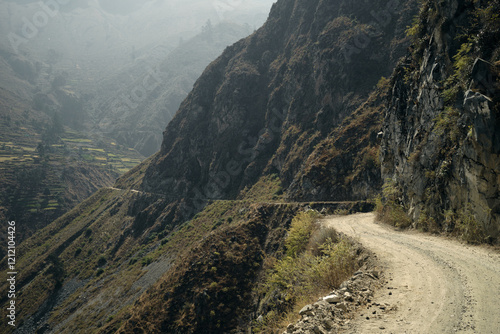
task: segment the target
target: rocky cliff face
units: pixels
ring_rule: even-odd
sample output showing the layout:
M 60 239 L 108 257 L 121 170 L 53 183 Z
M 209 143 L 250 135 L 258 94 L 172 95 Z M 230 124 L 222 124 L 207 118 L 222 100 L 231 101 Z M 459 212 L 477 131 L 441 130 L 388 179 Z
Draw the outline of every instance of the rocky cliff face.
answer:
M 396 188 L 399 193 L 399 198 L 417 227 L 430 230 L 456 231 L 472 241 L 481 241 L 498 238 L 500 231 L 500 198 L 499 189 L 500 161 L 499 84 L 498 80 L 500 55 L 498 47 L 500 39 L 500 24 L 496 14 L 500 8 L 498 1 L 454 1 L 436 3 L 430 2 L 424 3 L 418 23 L 411 28 L 415 38 L 412 53 L 396 68 L 392 83 L 392 89 L 383 123 L 382 162 L 382 177 L 388 180 L 387 186 Z
M 337 134 L 334 130 L 365 101 L 381 77 L 389 74 L 396 61 L 403 53 L 407 44 L 404 32 L 407 23 L 415 12 L 416 2 L 382 1 L 334 1 L 279 1 L 274 5 L 266 24 L 254 34 L 230 47 L 208 67 L 165 131 L 161 150 L 151 163 L 143 179 L 142 190 L 165 194 L 174 198 L 191 198 L 195 203 L 208 199 L 234 198 L 242 189 L 253 184 L 263 174 L 278 174 L 286 188 L 290 185 L 307 157 L 314 151 L 314 147 L 330 136 Z M 364 197 L 364 191 L 348 185 L 341 195 L 333 197 L 346 199 Z M 289 198 L 303 198 L 314 191 L 299 184 L 295 187 L 304 189 L 300 191 L 291 191 Z M 325 194 L 317 198 L 328 199 L 331 193 Z M 300 177 L 295 183 L 302 183 Z

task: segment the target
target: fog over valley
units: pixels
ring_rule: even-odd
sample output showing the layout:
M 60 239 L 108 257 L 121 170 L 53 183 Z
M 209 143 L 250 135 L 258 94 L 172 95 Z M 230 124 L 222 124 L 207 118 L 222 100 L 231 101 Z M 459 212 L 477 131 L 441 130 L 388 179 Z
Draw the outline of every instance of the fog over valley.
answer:
M 250 34 L 264 22 L 272 5 L 272 1 L 215 0 L 211 1 L 184 0 L 126 1 L 85 0 L 77 1 L 50 0 L 46 1 L 4 1 L 0 4 L 0 53 L 3 67 L 0 86 L 27 99 L 36 99 L 39 108 L 42 99 L 46 108 L 56 110 L 54 98 L 54 87 L 71 93 L 72 98 L 77 98 L 82 107 L 76 116 L 61 115 L 67 125 L 102 134 L 138 151 L 146 157 L 159 149 L 162 131 L 205 67 L 220 54 L 225 47 Z M 150 80 L 147 73 L 156 75 Z

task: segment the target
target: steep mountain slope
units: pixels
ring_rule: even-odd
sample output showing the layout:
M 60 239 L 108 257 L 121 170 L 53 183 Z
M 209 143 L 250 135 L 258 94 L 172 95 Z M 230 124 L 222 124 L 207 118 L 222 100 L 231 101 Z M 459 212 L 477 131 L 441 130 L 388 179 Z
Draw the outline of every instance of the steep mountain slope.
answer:
M 330 134 L 343 120 L 360 106 L 383 75 L 388 75 L 405 45 L 404 32 L 406 24 L 413 14 L 414 3 L 396 4 L 377 0 L 369 6 L 358 6 L 345 2 L 314 1 L 306 4 L 302 2 L 278 2 L 273 8 L 266 24 L 254 34 L 230 47 L 214 62 L 205 71 L 165 132 L 161 151 L 154 159 L 147 171 L 142 186 L 143 190 L 165 194 L 174 198 L 190 198 L 196 201 L 217 198 L 234 198 L 241 190 L 255 182 L 264 173 L 278 173 L 286 188 L 292 182 L 305 157 L 312 153 L 314 147 Z M 344 199 L 361 196 L 354 190 L 345 194 Z
M 499 180 L 500 128 L 500 85 L 499 81 L 500 67 L 500 20 L 498 16 L 500 5 L 498 1 L 464 1 L 425 2 L 418 17 L 410 31 L 415 40 L 412 53 L 396 68 L 391 84 L 392 88 L 383 124 L 382 161 L 383 178 L 389 180 L 386 187 L 389 197 L 401 204 L 412 219 L 416 227 L 433 231 L 441 230 L 452 231 L 473 242 L 495 241 L 500 235 L 500 184 Z
M 366 199 L 380 184 L 375 160 L 366 168 L 359 165 L 376 156 L 377 101 L 382 101 L 387 88 L 383 79 L 378 91 L 364 104 L 383 75 L 387 76 L 408 43 L 404 32 L 406 24 L 416 12 L 416 0 L 403 4 L 386 1 L 281 1 L 274 5 L 267 23 L 254 34 L 230 47 L 206 69 L 166 130 L 160 152 L 120 178 L 114 187 L 102 190 L 19 246 L 18 276 L 19 332 L 75 333 L 82 332 L 194 332 L 229 333 L 250 327 L 257 316 L 258 298 L 254 298 L 266 258 L 281 257 L 285 237 L 292 218 L 305 204 L 279 204 L 284 196 L 306 200 L 312 192 L 306 185 L 306 178 L 316 178 L 307 165 L 308 161 L 323 165 L 322 155 L 332 146 L 345 151 L 346 159 L 327 161 L 330 174 L 350 165 L 360 172 L 346 173 L 342 196 L 322 190 L 316 199 Z M 5 305 L 7 285 L 1 275 L 0 301 Z M 333 209 L 350 210 L 340 204 L 331 204 Z M 349 142 L 351 134 L 359 135 L 359 141 Z M 373 175 L 373 180 L 362 181 L 363 175 Z M 13 330 L 2 323 L 5 332 Z M 366 129 L 364 122 L 374 122 Z

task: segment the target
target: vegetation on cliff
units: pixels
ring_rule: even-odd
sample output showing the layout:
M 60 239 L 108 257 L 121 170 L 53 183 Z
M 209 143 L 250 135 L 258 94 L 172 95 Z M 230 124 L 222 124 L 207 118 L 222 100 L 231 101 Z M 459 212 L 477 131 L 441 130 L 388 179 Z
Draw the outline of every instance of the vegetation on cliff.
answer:
M 384 120 L 384 136 L 382 146 L 382 173 L 387 182 L 385 188 L 393 188 L 399 210 L 408 213 L 414 227 L 427 231 L 437 232 L 442 231 L 453 233 L 470 242 L 494 242 L 500 234 L 500 223 L 498 195 L 498 162 L 499 144 L 498 137 L 499 92 L 500 22 L 498 15 L 500 5 L 498 1 L 463 1 L 439 2 L 425 1 L 413 25 L 407 31 L 413 40 L 409 55 L 396 67 L 393 79 L 393 86 Z M 387 205 L 395 207 L 391 199 L 385 199 Z

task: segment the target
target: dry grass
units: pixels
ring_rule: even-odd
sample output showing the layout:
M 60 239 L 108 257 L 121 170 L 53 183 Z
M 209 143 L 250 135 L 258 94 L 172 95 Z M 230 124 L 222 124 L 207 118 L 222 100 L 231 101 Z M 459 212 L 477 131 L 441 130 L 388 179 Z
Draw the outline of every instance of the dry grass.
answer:
M 358 266 L 353 244 L 346 239 L 340 238 L 335 230 L 331 229 L 319 228 L 314 215 L 310 213 L 300 213 L 294 219 L 286 241 L 287 255 L 280 260 L 266 261 L 268 270 L 261 290 L 264 301 L 270 305 L 272 310 L 263 315 L 263 320 L 255 324 L 254 330 L 259 333 L 273 333 L 283 330 L 286 325 L 297 320 L 298 311 L 305 305 L 315 301 L 320 296 L 327 294 L 331 289 L 336 288 L 354 272 Z

